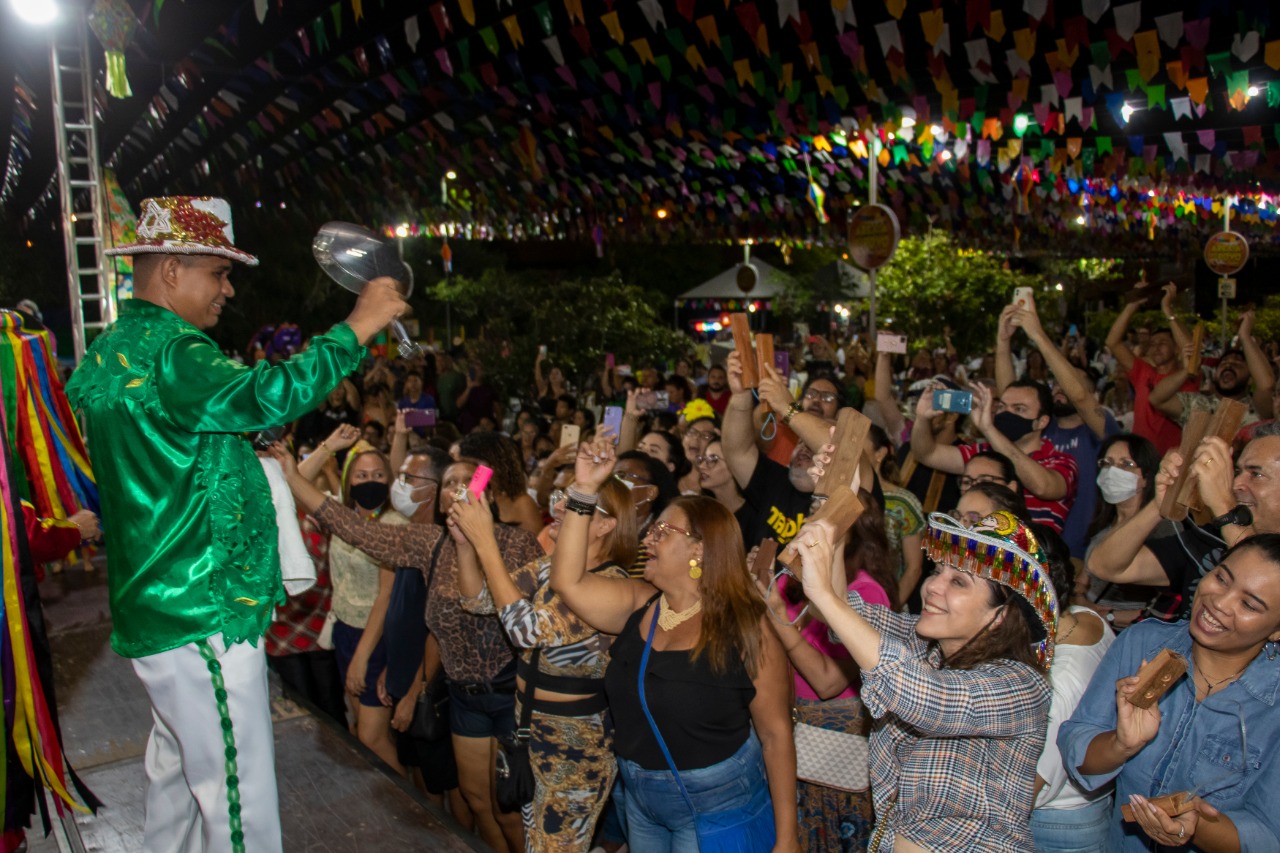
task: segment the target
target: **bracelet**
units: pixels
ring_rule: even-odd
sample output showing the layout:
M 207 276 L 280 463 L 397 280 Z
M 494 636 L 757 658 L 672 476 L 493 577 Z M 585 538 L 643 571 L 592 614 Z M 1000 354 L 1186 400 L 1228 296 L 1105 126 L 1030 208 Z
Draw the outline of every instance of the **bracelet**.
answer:
M 789 425 L 792 419 L 803 410 L 802 404 L 798 401 L 794 401 L 788 408 L 782 419 L 784 424 Z
M 597 506 L 593 503 L 586 503 L 574 497 L 570 497 L 566 503 L 566 511 L 574 513 L 585 517 L 589 517 L 593 515 Z
M 572 485 L 567 488 L 566 493 L 569 499 L 588 506 L 594 507 L 599 501 L 599 495 L 587 493 L 577 490 Z

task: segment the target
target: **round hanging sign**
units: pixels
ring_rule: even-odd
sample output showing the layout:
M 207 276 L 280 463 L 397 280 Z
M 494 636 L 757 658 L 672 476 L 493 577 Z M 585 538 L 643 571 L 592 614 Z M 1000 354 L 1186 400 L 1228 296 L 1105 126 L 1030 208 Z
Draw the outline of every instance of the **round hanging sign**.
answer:
M 759 269 L 749 262 L 738 266 L 736 273 L 736 282 L 738 289 L 744 293 L 750 293 L 759 281 Z
M 900 236 L 899 222 L 893 211 L 886 206 L 877 204 L 862 206 L 853 217 L 848 229 L 848 245 L 850 257 L 856 265 L 865 270 L 876 269 L 888 262 L 895 252 Z
M 1240 233 L 1229 231 L 1215 233 L 1206 241 L 1204 249 L 1204 258 L 1207 265 L 1218 276 L 1230 276 L 1240 271 L 1247 261 L 1249 254 L 1248 242 Z

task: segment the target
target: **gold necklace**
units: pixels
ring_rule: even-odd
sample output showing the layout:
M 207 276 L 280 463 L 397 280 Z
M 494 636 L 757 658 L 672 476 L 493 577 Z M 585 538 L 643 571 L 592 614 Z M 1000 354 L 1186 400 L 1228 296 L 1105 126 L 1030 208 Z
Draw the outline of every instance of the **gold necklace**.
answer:
M 702 608 L 702 601 L 699 597 L 693 605 L 682 611 L 675 611 L 669 606 L 664 592 L 659 601 L 659 609 L 658 624 L 664 631 L 672 631 L 677 627 L 700 613 Z

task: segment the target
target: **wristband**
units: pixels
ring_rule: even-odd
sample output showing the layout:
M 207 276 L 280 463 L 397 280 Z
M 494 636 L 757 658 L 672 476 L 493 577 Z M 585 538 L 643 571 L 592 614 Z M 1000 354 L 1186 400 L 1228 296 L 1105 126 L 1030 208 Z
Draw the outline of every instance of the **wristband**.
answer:
M 599 502 L 599 494 L 590 494 L 582 492 L 576 489 L 572 485 L 567 488 L 566 493 L 570 500 L 575 501 L 581 504 L 593 507 Z
M 589 517 L 593 515 L 596 509 L 595 503 L 586 503 L 574 497 L 570 497 L 566 503 L 566 511 L 574 513 L 585 517 Z

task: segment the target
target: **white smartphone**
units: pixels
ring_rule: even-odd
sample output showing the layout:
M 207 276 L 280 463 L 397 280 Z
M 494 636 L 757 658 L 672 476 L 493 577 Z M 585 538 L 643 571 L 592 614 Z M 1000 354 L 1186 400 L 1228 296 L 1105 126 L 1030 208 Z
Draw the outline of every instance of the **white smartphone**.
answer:
M 877 333 L 877 351 L 882 352 L 901 354 L 906 354 L 907 350 L 907 336 L 893 333 L 881 331 Z
M 1021 308 L 1025 308 L 1034 304 L 1034 300 L 1032 288 L 1028 287 L 1019 287 L 1014 290 L 1013 304 Z

